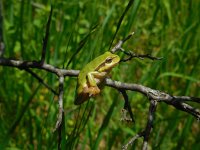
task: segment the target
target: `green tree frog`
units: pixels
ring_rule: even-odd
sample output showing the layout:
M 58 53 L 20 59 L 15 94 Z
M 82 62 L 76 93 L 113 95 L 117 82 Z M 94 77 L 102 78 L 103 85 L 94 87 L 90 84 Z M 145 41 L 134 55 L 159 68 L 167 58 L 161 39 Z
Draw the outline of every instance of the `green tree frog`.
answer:
M 76 98 L 74 102 L 75 105 L 79 105 L 86 101 L 91 97 L 93 97 L 99 94 L 100 92 L 100 90 L 98 86 L 109 74 L 109 73 L 112 69 L 115 66 L 119 63 L 120 59 L 121 58 L 117 55 L 110 52 L 105 52 L 105 53 L 99 56 L 87 64 L 80 72 L 78 76 Z

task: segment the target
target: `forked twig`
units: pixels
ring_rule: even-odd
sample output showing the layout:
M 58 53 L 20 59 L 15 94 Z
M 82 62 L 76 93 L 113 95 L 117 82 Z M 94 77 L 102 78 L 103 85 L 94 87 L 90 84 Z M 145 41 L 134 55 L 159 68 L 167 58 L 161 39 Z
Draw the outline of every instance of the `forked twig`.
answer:
M 160 60 L 164 58 L 160 57 L 156 57 L 152 56 L 149 54 L 135 54 L 131 52 L 127 53 L 126 53 L 129 57 L 125 59 L 120 60 L 121 62 L 125 62 L 130 60 L 134 58 L 137 58 L 142 59 L 147 58 L 153 60 Z
M 119 41 L 114 48 L 110 51 L 113 53 L 117 53 L 115 52 L 120 51 L 122 52 L 128 56 L 129 57 L 125 59 L 121 59 L 120 62 L 125 62 L 130 60 L 134 58 L 138 58 L 142 59 L 147 58 L 153 60 L 160 60 L 163 58 L 161 57 L 156 57 L 152 56 L 149 54 L 136 54 L 131 51 L 125 51 L 122 47 L 123 44 L 134 35 L 134 32 L 133 32 L 130 34 L 122 40 Z
M 149 109 L 148 119 L 145 130 L 137 134 L 132 138 L 129 140 L 127 144 L 122 147 L 123 150 L 127 150 L 129 145 L 132 145 L 135 141 L 137 139 L 141 137 L 145 138 L 144 139 L 143 143 L 142 150 L 147 150 L 149 137 L 152 129 L 153 128 L 154 112 L 156 111 L 157 101 L 153 100 L 150 100 L 150 104 Z

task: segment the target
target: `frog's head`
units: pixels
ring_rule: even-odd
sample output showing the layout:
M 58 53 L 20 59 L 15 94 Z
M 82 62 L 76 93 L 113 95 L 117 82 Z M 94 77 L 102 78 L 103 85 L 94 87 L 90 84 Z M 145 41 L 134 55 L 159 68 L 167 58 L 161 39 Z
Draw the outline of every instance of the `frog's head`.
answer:
M 110 52 L 105 52 L 102 56 L 102 63 L 99 65 L 97 70 L 101 72 L 108 72 L 115 66 L 119 63 L 120 59 L 121 58 L 117 55 Z

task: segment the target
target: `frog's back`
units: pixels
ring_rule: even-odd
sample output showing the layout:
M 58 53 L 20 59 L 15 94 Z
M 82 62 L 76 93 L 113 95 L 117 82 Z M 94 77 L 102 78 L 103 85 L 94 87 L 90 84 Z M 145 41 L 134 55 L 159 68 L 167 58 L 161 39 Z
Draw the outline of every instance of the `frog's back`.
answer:
M 104 61 L 106 56 L 109 55 L 110 52 L 108 52 L 104 53 L 103 55 L 101 55 L 90 62 L 84 66 L 84 67 L 80 72 L 78 78 L 78 83 L 79 85 L 86 84 L 87 80 L 86 79 L 87 74 L 90 72 L 91 72 L 95 71 L 98 66 L 100 65 L 99 62 L 103 62 Z

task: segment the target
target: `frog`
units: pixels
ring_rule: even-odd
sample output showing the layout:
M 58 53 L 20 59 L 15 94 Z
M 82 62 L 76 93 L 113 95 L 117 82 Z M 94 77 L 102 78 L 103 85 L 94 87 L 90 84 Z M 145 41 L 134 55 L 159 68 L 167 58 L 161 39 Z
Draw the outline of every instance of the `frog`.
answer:
M 112 69 L 113 68 L 120 62 L 120 57 L 116 54 L 111 53 L 111 52 L 108 51 L 103 54 L 97 57 L 83 67 L 78 76 L 77 82 L 76 97 L 74 103 L 75 105 L 79 105 L 90 99 L 92 97 L 94 97 L 98 95 L 101 91 L 100 87 L 99 86 L 105 79 L 105 78 L 109 76 Z

